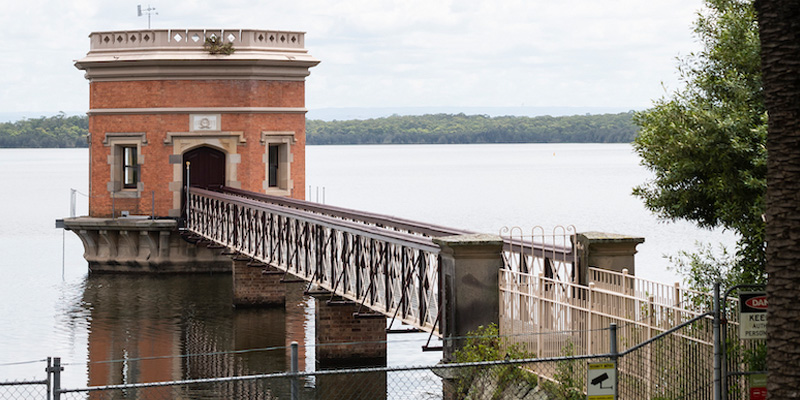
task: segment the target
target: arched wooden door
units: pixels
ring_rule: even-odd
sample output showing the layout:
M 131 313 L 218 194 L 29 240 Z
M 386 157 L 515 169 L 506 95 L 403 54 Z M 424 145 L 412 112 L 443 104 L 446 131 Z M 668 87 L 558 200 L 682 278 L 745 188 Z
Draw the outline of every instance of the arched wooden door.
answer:
M 189 162 L 189 177 L 188 182 L 191 187 L 197 187 L 210 190 L 216 190 L 222 188 L 225 184 L 225 153 L 210 147 L 202 146 L 186 152 L 183 156 L 183 177 L 184 187 L 182 195 L 182 214 L 185 215 L 185 203 L 187 174 L 186 163 Z

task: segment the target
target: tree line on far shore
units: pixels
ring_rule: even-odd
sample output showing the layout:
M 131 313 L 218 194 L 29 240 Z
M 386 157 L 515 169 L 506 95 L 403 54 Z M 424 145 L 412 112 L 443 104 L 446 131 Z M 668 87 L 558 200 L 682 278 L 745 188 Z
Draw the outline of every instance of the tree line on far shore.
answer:
M 638 128 L 633 122 L 633 111 L 628 113 L 554 117 L 549 116 L 531 117 L 517 117 L 513 116 L 493 117 L 481 115 L 447 114 L 434 114 L 418 116 L 394 116 L 376 119 L 336 121 L 307 120 L 307 145 L 381 144 L 457 144 L 480 143 L 629 143 L 637 136 Z M 0 148 L 64 148 L 87 147 L 88 121 L 87 116 L 69 116 L 62 113 L 53 116 L 19 120 L 15 122 L 0 123 Z
M 477 143 L 630 143 L 636 136 L 638 128 L 632 121 L 634 112 L 594 115 L 521 117 L 513 116 L 490 117 L 485 115 L 445 114 L 433 114 L 418 116 L 393 116 L 382 118 L 363 120 L 329 121 L 311 120 L 307 121 L 307 143 L 311 145 L 366 144 L 454 144 Z
M 0 123 L 0 148 L 66 148 L 87 147 L 88 121 L 87 116 L 66 116 L 63 112 L 53 116 L 19 120 L 15 122 Z

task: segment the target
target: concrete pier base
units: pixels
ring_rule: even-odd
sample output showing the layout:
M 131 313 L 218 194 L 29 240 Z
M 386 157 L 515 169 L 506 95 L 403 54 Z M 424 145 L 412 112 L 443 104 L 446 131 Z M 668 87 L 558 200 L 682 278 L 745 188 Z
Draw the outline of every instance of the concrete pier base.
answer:
M 90 273 L 171 273 L 208 272 L 231 273 L 231 258 L 220 254 L 220 250 L 192 244 L 182 238 L 177 226 L 177 221 L 169 219 L 152 219 L 133 217 L 112 219 L 106 218 L 77 217 L 64 219 L 64 228 L 76 233 L 84 244 L 84 258 L 88 261 Z
M 380 314 L 364 315 L 355 315 L 359 310 L 358 304 L 335 297 L 331 302 L 331 295 L 315 295 L 315 301 L 316 361 L 321 366 L 352 365 L 367 366 L 386 366 L 386 317 Z M 365 309 L 361 312 L 369 312 Z

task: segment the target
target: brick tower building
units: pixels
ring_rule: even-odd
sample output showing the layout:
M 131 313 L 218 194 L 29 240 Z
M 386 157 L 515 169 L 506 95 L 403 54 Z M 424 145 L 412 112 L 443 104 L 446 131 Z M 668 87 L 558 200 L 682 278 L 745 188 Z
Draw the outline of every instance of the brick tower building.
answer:
M 319 63 L 304 47 L 304 32 L 254 30 L 182 30 L 92 32 L 90 51 L 74 65 L 84 72 L 90 86 L 89 129 L 90 155 L 90 187 L 89 216 L 65 220 L 65 227 L 77 233 L 82 239 L 91 270 L 124 271 L 165 271 L 206 270 L 202 262 L 230 271 L 230 260 L 221 261 L 199 249 L 188 248 L 177 237 L 177 218 L 181 217 L 186 185 L 213 188 L 224 186 L 304 200 L 305 174 L 305 80 L 311 68 Z M 145 220 L 136 215 L 158 218 Z
M 145 30 L 92 33 L 90 52 L 74 64 L 83 71 L 90 84 L 89 130 L 90 134 L 90 217 L 114 217 L 122 214 L 180 217 L 186 174 L 185 162 L 190 162 L 189 174 L 192 186 L 208 187 L 225 186 L 304 199 L 305 115 L 304 82 L 310 68 L 320 63 L 304 50 L 304 33 L 254 30 Z M 224 55 L 225 45 L 232 46 L 233 54 Z

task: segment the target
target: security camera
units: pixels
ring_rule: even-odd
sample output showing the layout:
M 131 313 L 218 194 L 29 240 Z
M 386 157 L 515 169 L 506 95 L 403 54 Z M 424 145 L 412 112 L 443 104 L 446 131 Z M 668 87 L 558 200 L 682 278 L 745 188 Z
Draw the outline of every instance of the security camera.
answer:
M 604 387 L 602 383 L 609 379 L 609 375 L 606 373 L 604 373 L 591 380 L 591 384 L 594 385 L 600 385 L 601 390 L 602 389 L 607 389 L 612 387 Z

